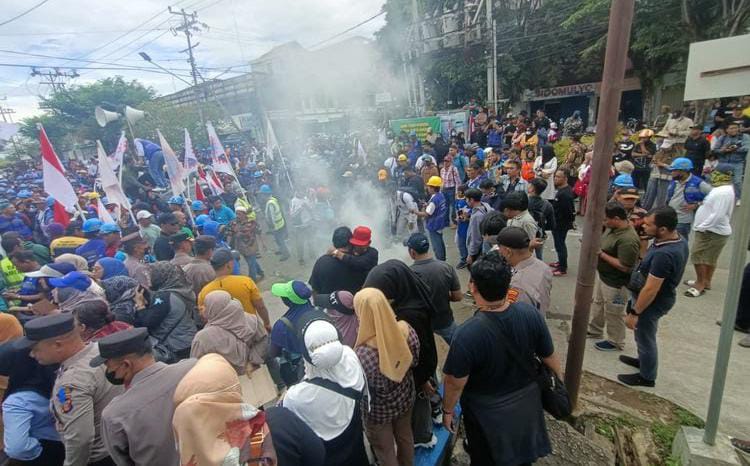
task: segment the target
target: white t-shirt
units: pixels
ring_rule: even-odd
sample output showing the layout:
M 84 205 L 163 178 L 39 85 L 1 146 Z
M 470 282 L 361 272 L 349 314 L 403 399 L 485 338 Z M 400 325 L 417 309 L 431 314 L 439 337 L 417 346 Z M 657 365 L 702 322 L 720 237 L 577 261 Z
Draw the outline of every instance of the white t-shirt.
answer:
M 693 230 L 703 232 L 709 231 L 720 235 L 727 236 L 731 235 L 732 231 L 731 224 L 731 218 L 735 204 L 734 187 L 730 184 L 713 188 L 705 197 L 702 205 L 698 208 L 696 212 L 693 226 Z

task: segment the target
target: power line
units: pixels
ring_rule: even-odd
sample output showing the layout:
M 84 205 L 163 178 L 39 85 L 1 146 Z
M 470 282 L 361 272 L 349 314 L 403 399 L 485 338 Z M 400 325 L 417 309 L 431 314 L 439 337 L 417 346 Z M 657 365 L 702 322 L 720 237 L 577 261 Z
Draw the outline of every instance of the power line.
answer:
M 151 68 L 121 67 L 97 67 L 75 66 L 65 67 L 72 70 L 107 70 L 130 71 L 140 71 L 161 74 L 171 75 L 172 73 Z M 47 65 L 39 64 L 29 64 L 7 63 L 0 63 L 0 67 L 29 68 L 43 68 Z M 181 75 L 184 77 L 191 77 L 188 75 Z
M 107 34 L 115 32 L 127 32 L 123 30 L 85 30 L 83 31 L 76 31 L 54 32 L 29 32 L 7 33 L 0 33 L 0 36 L 6 37 L 23 36 L 41 36 L 72 35 L 77 35 L 100 34 Z M 137 31 L 142 31 L 146 29 L 137 29 Z
M 20 18 L 30 13 L 43 5 L 49 1 L 50 0 L 42 0 L 42 1 L 36 4 L 30 8 L 15 16 L 1 23 L 0 22 L 0 26 L 3 26 Z
M 312 49 L 317 47 L 332 40 L 345 34 L 373 20 L 386 13 L 385 9 L 380 11 L 380 12 L 361 22 L 339 33 L 332 36 L 307 48 Z
M 81 62 L 93 64 L 98 64 L 116 66 L 127 67 L 135 69 L 141 69 L 141 67 L 136 67 L 128 65 L 124 65 L 114 62 L 105 62 L 94 60 L 92 60 L 55 56 L 25 52 L 20 52 L 0 49 L 0 53 L 2 53 L 40 58 L 77 62 Z M 187 69 L 176 69 L 173 71 L 191 71 Z M 95 68 L 91 68 L 75 67 L 79 69 L 97 69 Z

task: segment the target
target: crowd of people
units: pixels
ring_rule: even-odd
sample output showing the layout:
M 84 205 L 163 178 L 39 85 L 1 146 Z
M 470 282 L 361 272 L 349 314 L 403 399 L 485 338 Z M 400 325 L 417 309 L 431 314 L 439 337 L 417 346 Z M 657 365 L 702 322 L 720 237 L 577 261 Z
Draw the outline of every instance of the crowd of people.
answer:
M 435 425 L 456 433 L 459 403 L 472 465 L 528 465 L 551 452 L 534 360 L 561 378 L 561 364 L 544 317 L 551 307 L 553 281 L 569 272 L 566 238 L 585 209 L 592 153 L 582 140 L 585 126 L 577 112 L 558 126 L 540 110 L 532 118 L 524 112 L 500 117 L 481 111 L 467 142 L 460 132 L 446 142 L 441 135 L 389 134 L 379 144 L 389 157 L 380 166 L 345 155 L 339 162 L 336 186 L 293 181 L 282 157 L 260 161 L 256 152 L 229 157 L 237 173 L 219 173 L 197 200 L 164 193 L 169 181 L 155 148 L 141 141 L 139 154 L 123 165 L 123 186 L 133 208 L 111 203 L 96 186 L 97 171 L 73 164 L 71 177 L 80 195 L 77 211 L 61 218 L 36 166 L 17 167 L 13 177 L 0 180 L 0 232 L 2 291 L 0 322 L 0 375 L 4 377 L 4 451 L 14 464 L 75 465 L 247 465 L 414 465 L 415 449 L 435 447 Z M 634 329 L 636 357 L 620 354 L 619 361 L 637 370 L 617 376 L 627 386 L 655 386 L 658 367 L 657 323 L 674 305 L 688 260 L 695 267 L 696 279 L 685 282 L 684 296 L 698 298 L 710 290 L 718 258 L 732 231 L 730 219 L 739 196 L 750 125 L 726 115 L 709 140 L 681 112 L 673 112 L 659 129 L 624 135 L 614 147 L 589 333 L 597 350 L 619 352 L 626 348 L 626 328 Z M 389 240 L 402 245 L 412 262 L 382 259 L 372 240 L 383 225 L 337 225 L 336 207 L 349 188 L 348 180 L 363 177 L 377 169 L 376 187 L 388 209 Z M 257 283 L 267 279 L 265 270 L 294 256 L 302 267 L 306 257 L 316 258 L 310 276 L 272 283 L 270 292 L 286 310 L 275 322 Z M 736 329 L 748 332 L 750 270 L 746 267 Z M 450 303 L 472 299 L 478 312 L 459 326 Z M 310 157 L 350 143 L 320 138 L 307 149 Z M 273 394 L 268 401 L 255 405 L 247 402 L 246 388 Z M 458 263 L 448 263 L 445 242 L 449 232 L 457 245 Z M 438 377 L 437 336 L 450 347 Z M 331 233 L 329 248 L 317 251 L 310 238 Z M 549 233 L 556 252 L 556 262 L 542 261 Z M 462 290 L 459 269 L 468 269 L 469 286 Z M 566 153 L 557 155 L 555 147 L 567 140 Z

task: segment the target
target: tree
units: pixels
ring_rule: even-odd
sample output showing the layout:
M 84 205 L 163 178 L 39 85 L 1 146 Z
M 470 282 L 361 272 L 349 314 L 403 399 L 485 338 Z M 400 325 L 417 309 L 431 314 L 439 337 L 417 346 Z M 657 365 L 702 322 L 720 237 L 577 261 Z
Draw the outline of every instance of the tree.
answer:
M 75 144 L 100 139 L 104 141 L 116 140 L 121 126 L 113 123 L 102 129 L 96 122 L 93 111 L 97 105 L 117 111 L 126 104 L 137 108 L 143 103 L 154 98 L 156 94 L 154 90 L 136 81 L 126 81 L 119 76 L 100 80 L 90 84 L 75 86 L 55 91 L 47 98 L 43 99 L 40 105 L 47 113 L 40 116 L 24 119 L 20 131 L 23 136 L 32 139 L 38 139 L 37 123 L 42 123 L 54 146 L 59 150 L 72 148 Z
M 196 147 L 200 145 L 208 145 L 207 129 L 202 125 L 198 109 L 195 105 L 176 107 L 167 104 L 163 101 L 157 99 L 143 104 L 140 109 L 146 111 L 146 117 L 135 124 L 133 129 L 136 137 L 152 140 L 158 144 L 158 137 L 155 130 L 159 129 L 170 145 L 175 151 L 182 150 L 184 143 L 184 129 L 187 128 L 191 136 L 192 143 Z M 224 116 L 218 105 L 209 101 L 201 104 L 201 108 L 203 112 L 204 121 L 213 121 L 215 126 Z

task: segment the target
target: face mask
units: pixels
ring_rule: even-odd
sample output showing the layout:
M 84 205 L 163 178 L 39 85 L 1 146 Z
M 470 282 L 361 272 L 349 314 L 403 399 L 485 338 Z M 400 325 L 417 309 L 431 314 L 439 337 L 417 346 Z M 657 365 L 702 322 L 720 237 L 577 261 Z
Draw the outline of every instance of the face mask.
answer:
M 125 381 L 124 380 L 123 378 L 118 378 L 115 376 L 115 372 L 113 372 L 105 371 L 105 376 L 108 381 L 110 384 L 120 386 L 118 385 L 123 385 Z

